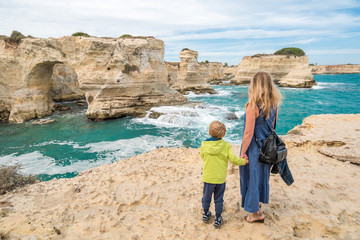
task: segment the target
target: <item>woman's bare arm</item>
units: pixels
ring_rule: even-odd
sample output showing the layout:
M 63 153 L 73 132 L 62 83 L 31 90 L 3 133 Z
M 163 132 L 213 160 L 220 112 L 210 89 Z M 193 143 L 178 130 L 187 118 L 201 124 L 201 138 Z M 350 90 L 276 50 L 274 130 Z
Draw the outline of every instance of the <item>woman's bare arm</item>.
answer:
M 241 155 L 241 157 L 247 157 L 246 154 L 246 152 L 250 144 L 254 133 L 255 123 L 256 118 L 259 116 L 259 111 L 257 107 L 252 108 L 248 106 L 245 110 L 246 110 L 246 118 L 245 129 L 243 137 Z

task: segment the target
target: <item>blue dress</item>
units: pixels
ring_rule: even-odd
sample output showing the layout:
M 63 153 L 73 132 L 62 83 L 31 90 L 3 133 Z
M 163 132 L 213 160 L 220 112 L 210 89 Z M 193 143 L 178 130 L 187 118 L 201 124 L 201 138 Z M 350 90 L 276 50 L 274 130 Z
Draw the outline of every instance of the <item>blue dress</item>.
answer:
M 260 163 L 258 159 L 260 154 L 257 145 L 255 141 L 255 136 L 253 136 L 250 144 L 246 152 L 249 159 L 249 164 L 244 165 L 239 167 L 240 177 L 240 187 L 242 198 L 242 207 L 248 212 L 253 213 L 259 211 L 259 202 L 265 203 L 269 203 L 269 187 L 270 169 L 271 165 L 267 164 Z M 261 148 L 262 146 L 262 140 L 266 139 L 269 136 L 270 132 L 267 126 L 266 121 L 268 121 L 269 125 L 272 126 L 276 115 L 276 109 L 271 109 L 269 119 L 265 120 L 260 112 L 260 116 L 256 118 L 254 132 L 257 138 Z M 243 133 L 244 135 L 246 120 L 246 112 L 244 118 L 244 126 Z

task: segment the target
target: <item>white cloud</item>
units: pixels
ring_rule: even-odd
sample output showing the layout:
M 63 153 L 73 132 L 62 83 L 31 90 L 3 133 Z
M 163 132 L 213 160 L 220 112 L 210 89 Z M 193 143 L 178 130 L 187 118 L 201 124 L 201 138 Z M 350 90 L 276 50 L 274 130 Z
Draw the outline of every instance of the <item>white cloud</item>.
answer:
M 166 57 L 175 58 L 183 47 L 191 47 L 199 51 L 200 56 L 217 56 L 222 53 L 232 57 L 239 53 L 239 59 L 245 53 L 254 52 L 264 52 L 264 49 L 276 49 L 280 46 L 292 44 L 308 45 L 320 42 L 324 39 L 334 39 L 335 48 L 341 41 L 353 38 L 359 38 L 360 16 L 350 9 L 360 8 L 360 1 L 352 0 L 329 0 L 325 2 L 318 0 L 299 1 L 295 0 L 281 0 L 275 1 L 261 0 L 257 1 L 241 0 L 226 0 L 222 1 L 214 0 L 154 0 L 150 1 L 140 0 L 104 0 L 100 1 L 92 0 L 63 0 L 59 1 L 39 0 L 0 0 L 0 34 L 9 35 L 12 30 L 18 30 L 25 34 L 30 34 L 39 37 L 57 37 L 71 34 L 78 31 L 86 32 L 92 35 L 116 37 L 126 33 L 134 35 L 151 35 L 163 39 L 166 45 Z
M 322 49 L 318 50 L 314 49 L 309 49 L 311 50 L 307 50 L 307 54 L 310 55 L 330 55 L 349 54 L 353 55 L 354 54 L 360 54 L 360 49 Z

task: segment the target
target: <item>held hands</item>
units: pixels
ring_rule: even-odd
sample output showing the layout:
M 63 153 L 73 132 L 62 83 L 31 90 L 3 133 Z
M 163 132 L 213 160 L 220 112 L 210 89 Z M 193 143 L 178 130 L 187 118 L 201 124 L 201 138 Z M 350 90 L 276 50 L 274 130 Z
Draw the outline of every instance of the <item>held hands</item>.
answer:
M 241 153 L 241 156 L 240 157 L 245 159 L 246 164 L 250 163 L 249 162 L 248 157 L 245 153 Z

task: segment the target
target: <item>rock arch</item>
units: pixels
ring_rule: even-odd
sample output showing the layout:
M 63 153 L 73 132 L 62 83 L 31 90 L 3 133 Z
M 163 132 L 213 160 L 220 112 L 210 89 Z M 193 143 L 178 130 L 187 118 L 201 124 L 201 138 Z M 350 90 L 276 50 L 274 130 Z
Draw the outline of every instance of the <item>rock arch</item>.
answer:
M 167 86 L 167 72 L 164 61 L 164 45 L 163 41 L 150 37 L 109 38 L 83 37 L 63 37 L 45 39 L 29 38 L 23 39 L 17 47 L 8 49 L 3 42 L 0 38 L 0 83 L 9 88 L 9 98 L 2 103 L 0 98 L 0 117 L 7 115 L 1 113 L 3 106 L 10 106 L 9 122 L 23 122 L 30 119 L 42 117 L 51 114 L 53 100 L 68 100 L 69 88 L 65 87 L 64 83 L 56 84 L 56 80 L 71 81 L 77 78 L 80 89 L 84 91 L 88 104 L 87 117 L 93 119 L 101 119 L 128 116 L 140 116 L 153 106 L 177 104 L 187 102 L 186 98 L 176 91 Z M 59 66 L 61 74 L 54 77 L 53 70 L 54 66 Z M 60 91 L 62 95 L 54 94 Z M 74 91 L 83 96 L 80 91 Z M 6 70 L 7 72 L 3 74 L 1 72 Z
M 25 77 L 24 84 L 25 82 L 25 87 L 17 90 L 12 95 L 12 108 L 10 112 L 9 118 L 9 122 L 14 123 L 20 123 L 30 119 L 36 118 L 40 118 L 51 114 L 53 105 L 54 104 L 50 94 L 50 83 L 54 65 L 60 63 L 59 61 L 45 61 L 35 65 Z

